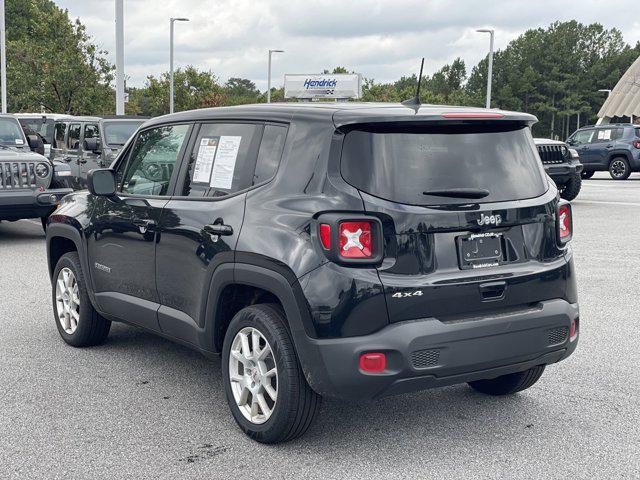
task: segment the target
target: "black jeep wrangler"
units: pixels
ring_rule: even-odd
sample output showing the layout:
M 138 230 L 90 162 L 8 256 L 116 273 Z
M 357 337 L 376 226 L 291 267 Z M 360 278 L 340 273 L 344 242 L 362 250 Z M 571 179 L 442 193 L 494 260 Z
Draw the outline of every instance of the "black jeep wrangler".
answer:
M 558 188 L 561 198 L 569 201 L 575 199 L 578 195 L 581 189 L 583 166 L 580 160 L 578 153 L 575 149 L 569 147 L 565 142 L 547 139 L 535 138 L 534 140 L 545 171 L 552 179 Z
M 242 430 L 256 440 L 270 443 L 293 439 L 307 430 L 318 410 L 321 395 L 357 401 L 464 382 L 480 392 L 493 395 L 511 394 L 534 385 L 548 365 L 568 357 L 577 346 L 579 313 L 572 253 L 568 243 L 572 236 L 571 206 L 559 200 L 557 189 L 544 173 L 529 130 L 536 117 L 520 113 L 449 107 L 410 108 L 397 104 L 258 104 L 254 105 L 183 112 L 153 119 L 138 131 L 111 169 L 93 170 L 88 177 L 89 191 L 72 193 L 49 219 L 47 245 L 55 323 L 66 343 L 79 347 L 97 344 L 106 338 L 112 321 L 127 322 L 208 354 L 220 354 L 225 392 L 232 413 Z
M 42 149 L 43 143 L 39 135 L 30 135 L 26 136 L 21 125 L 17 119 L 10 115 L 1 115 L 0 120 L 0 221 L 5 220 L 12 221 L 28 218 L 41 218 L 44 226 L 48 215 L 52 212 L 63 196 L 73 191 L 69 188 L 65 188 L 60 184 L 61 178 L 65 173 L 70 175 L 70 170 L 64 170 L 65 166 L 58 166 L 58 170 L 54 172 L 54 164 L 47 158 L 35 152 Z

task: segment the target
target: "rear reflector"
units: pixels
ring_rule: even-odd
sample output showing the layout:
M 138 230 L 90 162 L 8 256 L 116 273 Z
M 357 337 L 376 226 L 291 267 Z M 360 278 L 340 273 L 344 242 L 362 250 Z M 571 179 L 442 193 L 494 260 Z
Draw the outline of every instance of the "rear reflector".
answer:
M 570 241 L 572 237 L 572 212 L 570 204 L 565 203 L 559 205 L 558 210 L 558 237 L 561 244 L 564 244 Z
M 635 140 L 634 142 L 633 140 L 633 147 L 637 149 L 640 149 L 640 142 L 639 140 Z
M 369 373 L 380 373 L 384 371 L 386 367 L 386 357 L 384 353 L 366 353 L 361 355 L 359 365 L 362 371 Z
M 324 249 L 329 250 L 331 247 L 331 229 L 330 225 L 326 224 L 320 224 L 319 229 L 319 234 L 322 245 Z
M 341 222 L 339 225 L 339 255 L 344 258 L 370 258 L 373 256 L 372 251 L 372 226 L 371 222 L 362 221 L 360 222 Z
M 486 113 L 480 112 L 451 112 L 442 114 L 442 118 L 476 119 L 491 118 L 495 119 L 496 118 L 503 118 L 504 114 L 487 112 Z
M 575 320 L 572 320 L 570 328 L 570 336 L 569 334 L 570 340 L 574 340 L 578 332 L 577 321 L 577 319 L 573 319 Z

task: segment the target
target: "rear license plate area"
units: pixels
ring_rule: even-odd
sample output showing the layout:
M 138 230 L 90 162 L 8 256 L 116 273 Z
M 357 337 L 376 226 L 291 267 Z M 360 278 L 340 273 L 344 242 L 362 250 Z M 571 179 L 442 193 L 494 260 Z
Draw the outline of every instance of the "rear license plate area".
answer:
M 461 269 L 475 269 L 496 266 L 504 263 L 503 246 L 503 236 L 499 233 L 483 233 L 456 237 L 459 261 L 459 265 Z

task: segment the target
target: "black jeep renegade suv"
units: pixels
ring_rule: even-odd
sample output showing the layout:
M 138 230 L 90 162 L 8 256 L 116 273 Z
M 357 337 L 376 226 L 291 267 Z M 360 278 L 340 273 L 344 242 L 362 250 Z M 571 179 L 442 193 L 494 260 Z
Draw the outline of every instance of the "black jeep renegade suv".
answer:
M 112 320 L 133 324 L 208 354 L 221 353 L 224 388 L 232 414 L 244 432 L 260 442 L 278 442 L 297 437 L 309 428 L 324 395 L 357 401 L 464 382 L 480 392 L 499 396 L 528 388 L 538 380 L 546 365 L 567 358 L 577 346 L 579 312 L 570 240 L 572 233 L 571 209 L 545 175 L 529 129 L 536 119 L 526 114 L 467 108 L 425 106 L 412 108 L 394 104 L 319 104 L 257 105 L 183 112 L 147 121 L 125 147 L 110 169 L 93 170 L 88 177 L 89 191 L 70 194 L 50 217 L 47 242 L 55 321 L 62 338 L 73 347 L 92 345 L 105 340 Z

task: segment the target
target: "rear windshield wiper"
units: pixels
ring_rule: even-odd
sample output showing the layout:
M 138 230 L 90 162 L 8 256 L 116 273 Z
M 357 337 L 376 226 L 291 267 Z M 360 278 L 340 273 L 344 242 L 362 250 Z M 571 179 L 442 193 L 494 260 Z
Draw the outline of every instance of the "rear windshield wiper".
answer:
M 489 191 L 485 189 L 471 188 L 453 188 L 449 189 L 437 190 L 432 190 L 423 192 L 424 195 L 445 197 L 452 198 L 462 198 L 479 199 L 484 198 L 490 195 Z

